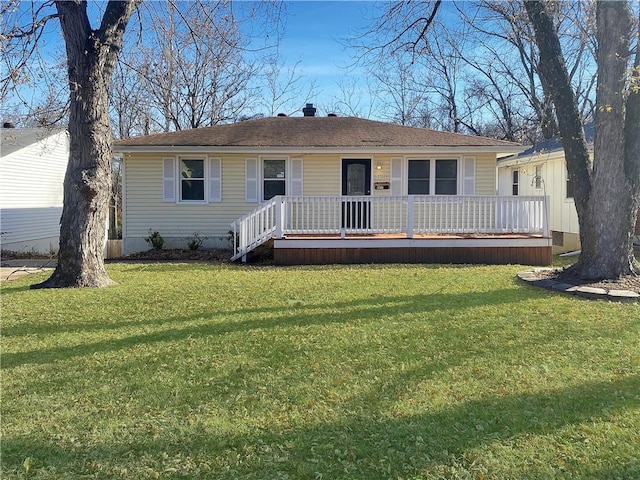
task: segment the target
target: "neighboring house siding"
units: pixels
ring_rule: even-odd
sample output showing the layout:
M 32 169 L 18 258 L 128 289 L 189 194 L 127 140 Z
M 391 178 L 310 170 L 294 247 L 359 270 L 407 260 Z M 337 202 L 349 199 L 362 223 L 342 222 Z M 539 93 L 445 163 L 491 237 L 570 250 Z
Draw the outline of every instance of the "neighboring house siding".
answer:
M 0 214 L 1 246 L 2 250 L 48 254 L 58 250 L 59 234 L 63 200 L 63 185 L 69 152 L 66 132 L 60 132 L 50 136 L 43 133 L 43 138 L 23 148 L 17 149 L 0 159 Z
M 511 195 L 512 171 L 519 170 L 519 195 L 545 195 L 549 197 L 550 201 L 549 209 L 550 217 L 549 221 L 550 229 L 554 234 L 554 254 L 579 249 L 579 230 L 577 214 L 575 208 L 574 199 L 566 197 L 566 169 L 563 151 L 556 151 L 544 154 L 537 154 L 531 157 L 524 157 L 517 165 L 498 165 L 498 195 Z M 535 187 L 536 166 L 541 176 L 540 188 Z

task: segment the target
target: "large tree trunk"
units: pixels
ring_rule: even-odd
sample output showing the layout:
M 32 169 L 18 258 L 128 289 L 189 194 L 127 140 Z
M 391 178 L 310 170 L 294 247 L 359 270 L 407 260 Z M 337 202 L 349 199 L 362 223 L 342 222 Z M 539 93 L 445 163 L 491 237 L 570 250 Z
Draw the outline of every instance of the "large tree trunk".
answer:
M 599 2 L 597 11 L 598 65 L 598 82 L 596 104 L 596 132 L 593 165 L 589 158 L 576 99 L 572 89 L 553 20 L 546 2 L 528 1 L 525 4 L 536 34 L 536 42 L 540 51 L 539 75 L 545 78 L 543 84 L 549 91 L 554 103 L 569 173 L 575 184 L 575 205 L 578 216 L 582 253 L 572 272 L 584 279 L 611 279 L 640 273 L 640 269 L 633 255 L 632 235 L 640 199 L 640 150 L 638 146 L 638 91 L 625 92 L 630 54 L 631 16 L 625 2 Z
M 612 278 L 631 273 L 640 273 L 634 259 L 632 239 L 638 205 L 638 179 L 632 177 L 625 167 L 627 153 L 625 121 L 630 123 L 627 127 L 633 126 L 633 108 L 628 109 L 625 100 L 625 88 L 628 78 L 630 53 L 629 48 L 632 23 L 632 17 L 624 2 L 601 2 L 597 6 L 597 32 L 598 44 L 597 57 L 598 71 L 596 97 L 594 156 L 594 166 L 592 174 L 592 192 L 586 207 L 592 220 L 586 225 L 587 231 L 581 232 L 582 252 L 579 264 L 582 276 L 588 278 Z M 630 158 L 636 165 L 635 171 L 637 176 L 640 151 L 636 148 L 635 158 Z M 638 138 L 640 126 L 636 118 L 632 136 Z
M 122 44 L 122 35 L 138 0 L 112 1 L 107 5 L 100 29 L 92 31 L 86 12 L 86 1 L 56 1 L 66 47 L 71 103 L 69 124 L 70 143 L 70 155 L 64 183 L 64 201 L 60 232 L 60 244 L 57 267 L 49 279 L 31 288 L 102 287 L 113 283 L 108 276 L 103 260 L 111 186 L 111 166 L 112 156 L 110 124 L 108 110 L 108 88 L 112 71 Z

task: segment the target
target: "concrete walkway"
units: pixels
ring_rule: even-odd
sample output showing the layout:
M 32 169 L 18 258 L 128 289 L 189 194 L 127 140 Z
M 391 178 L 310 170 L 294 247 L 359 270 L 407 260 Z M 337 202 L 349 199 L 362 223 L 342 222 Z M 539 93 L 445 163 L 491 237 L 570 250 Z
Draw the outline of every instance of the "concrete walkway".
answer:
M 0 283 L 2 283 L 19 278 L 32 273 L 39 273 L 44 271 L 51 270 L 56 266 L 56 259 L 18 259 L 16 260 L 2 260 L 0 264 Z

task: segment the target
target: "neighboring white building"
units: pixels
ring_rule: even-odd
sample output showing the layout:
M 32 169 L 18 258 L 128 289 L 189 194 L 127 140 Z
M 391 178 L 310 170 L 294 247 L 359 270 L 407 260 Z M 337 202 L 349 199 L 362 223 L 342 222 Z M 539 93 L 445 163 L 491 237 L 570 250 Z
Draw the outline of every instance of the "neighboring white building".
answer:
M 0 246 L 3 251 L 23 252 L 47 254 L 58 251 L 60 223 L 63 201 L 63 184 L 69 156 L 69 141 L 67 131 L 59 129 L 25 129 L 1 128 L 0 160 Z
M 549 196 L 550 204 L 550 214 L 549 218 L 554 254 L 563 253 L 580 249 L 578 220 L 573 195 L 573 185 L 567 171 L 564 151 L 559 139 L 552 139 L 535 145 L 529 149 L 515 156 L 505 158 L 498 160 L 498 195 L 505 196 L 521 195 L 519 196 L 544 195 Z M 593 124 L 587 124 L 584 129 L 591 156 L 593 153 Z

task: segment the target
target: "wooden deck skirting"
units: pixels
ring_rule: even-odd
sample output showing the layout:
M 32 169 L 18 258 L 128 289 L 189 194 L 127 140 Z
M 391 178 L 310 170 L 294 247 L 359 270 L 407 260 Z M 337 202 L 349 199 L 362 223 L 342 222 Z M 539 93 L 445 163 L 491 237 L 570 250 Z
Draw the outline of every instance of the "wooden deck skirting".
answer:
M 113 259 L 122 257 L 122 240 L 107 240 L 105 247 L 104 255 L 104 259 Z
M 486 235 L 474 236 L 439 235 L 408 238 L 395 235 L 380 235 L 352 236 L 342 239 L 335 236 L 297 236 L 274 240 L 274 263 L 280 265 L 339 264 L 378 263 L 429 263 L 516 264 L 546 266 L 552 264 L 552 252 L 551 239 L 538 236 L 510 234 L 491 236 Z

